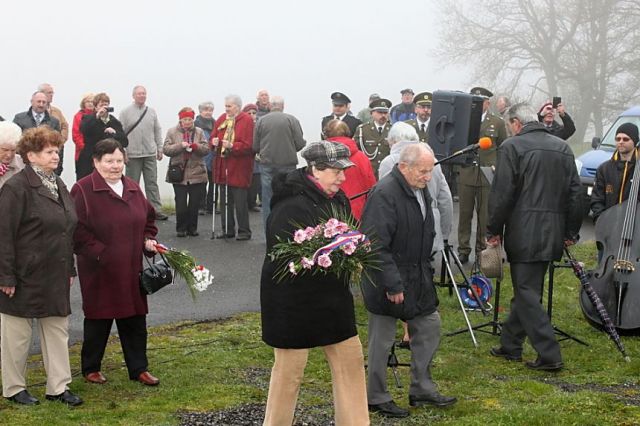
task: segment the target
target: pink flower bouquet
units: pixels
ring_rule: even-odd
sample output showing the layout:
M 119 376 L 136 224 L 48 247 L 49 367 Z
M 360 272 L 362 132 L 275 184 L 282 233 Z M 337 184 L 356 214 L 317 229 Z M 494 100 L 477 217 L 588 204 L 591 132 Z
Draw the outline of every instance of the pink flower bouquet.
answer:
M 333 217 L 313 227 L 300 228 L 293 232 L 291 240 L 279 238 L 269 255 L 273 261 L 279 261 L 282 266 L 278 268 L 275 277 L 278 281 L 301 274 L 332 273 L 342 276 L 351 283 L 359 284 L 364 269 L 374 266 L 375 262 L 369 238 L 349 223 Z

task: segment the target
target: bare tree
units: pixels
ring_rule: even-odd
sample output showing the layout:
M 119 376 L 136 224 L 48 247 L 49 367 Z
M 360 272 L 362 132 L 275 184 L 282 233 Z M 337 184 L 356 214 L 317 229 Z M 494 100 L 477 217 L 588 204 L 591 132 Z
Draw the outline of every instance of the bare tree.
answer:
M 578 128 L 573 140 L 583 142 L 588 123 L 594 123 L 597 136 L 602 134 L 603 122 L 630 105 L 639 101 L 640 79 L 637 74 L 640 64 L 640 0 L 566 0 L 562 2 L 551 0 L 489 0 L 480 2 L 472 0 L 444 0 L 441 4 L 441 29 L 440 43 L 435 54 L 447 64 L 472 64 L 473 70 L 471 77 L 473 83 L 482 83 L 508 94 L 522 97 L 534 102 L 560 95 L 575 121 Z

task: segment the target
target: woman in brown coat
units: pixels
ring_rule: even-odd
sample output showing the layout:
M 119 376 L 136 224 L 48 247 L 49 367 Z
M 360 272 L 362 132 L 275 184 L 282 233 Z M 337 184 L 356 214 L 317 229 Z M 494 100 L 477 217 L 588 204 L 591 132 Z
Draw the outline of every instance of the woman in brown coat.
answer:
M 124 150 L 116 139 L 106 139 L 96 143 L 93 155 L 94 171 L 76 183 L 71 192 L 78 216 L 78 225 L 74 235 L 74 244 L 82 293 L 84 320 L 84 339 L 81 354 L 82 373 L 87 381 L 101 384 L 106 382 L 105 376 L 99 371 L 112 324 L 115 319 L 130 379 L 150 386 L 157 385 L 160 381 L 148 372 L 146 316 L 148 309 L 146 296 L 141 293 L 139 285 L 139 275 L 142 269 L 143 249 L 150 256 L 155 250 L 155 238 L 157 231 L 155 224 L 155 210 L 145 197 L 137 183 L 122 174 L 124 167 Z
M 68 191 L 61 179 L 54 174 L 59 162 L 58 151 L 63 142 L 59 132 L 44 126 L 25 131 L 18 144 L 17 151 L 27 165 L 3 185 L 0 195 L 0 328 L 3 397 L 17 403 L 31 406 L 40 402 L 26 390 L 26 363 L 32 335 L 32 318 L 38 318 L 37 325 L 40 334 L 44 365 L 47 373 L 46 399 L 59 400 L 71 406 L 81 405 L 82 400 L 67 389 L 72 380 L 68 349 L 68 318 L 70 314 L 70 286 L 75 275 L 72 245 L 72 237 L 77 219 Z
M 173 184 L 176 209 L 176 229 L 178 237 L 197 236 L 198 214 L 199 207 L 206 194 L 206 184 L 208 180 L 204 157 L 209 153 L 209 146 L 205 139 L 203 130 L 194 126 L 195 111 L 188 107 L 179 110 L 179 125 L 168 130 L 165 140 L 163 150 L 164 154 L 171 158 L 166 181 Z M 172 166 L 182 166 L 184 172 L 181 180 L 172 179 L 171 172 Z

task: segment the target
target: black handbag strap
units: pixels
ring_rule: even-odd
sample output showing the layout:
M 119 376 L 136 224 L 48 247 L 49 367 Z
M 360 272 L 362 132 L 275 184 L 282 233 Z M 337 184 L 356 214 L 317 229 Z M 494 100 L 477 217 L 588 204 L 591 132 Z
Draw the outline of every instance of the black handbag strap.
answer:
M 152 257 L 153 261 L 153 264 L 146 255 L 143 256 L 145 259 L 149 267 L 153 266 L 155 263 L 155 257 L 157 253 L 162 259 L 167 266 L 168 267 L 170 268 L 170 266 L 168 262 L 162 253 L 157 252 L 155 253 L 154 253 Z
M 148 105 L 135 123 L 125 134 L 127 136 L 135 129 L 142 120 L 146 114 L 148 109 Z

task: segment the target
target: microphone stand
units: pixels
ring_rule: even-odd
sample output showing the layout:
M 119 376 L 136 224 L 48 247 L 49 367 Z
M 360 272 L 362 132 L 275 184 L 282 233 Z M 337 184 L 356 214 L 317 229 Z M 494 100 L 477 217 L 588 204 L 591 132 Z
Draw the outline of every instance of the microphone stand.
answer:
M 476 143 L 454 153 L 442 159 L 435 162 L 435 165 L 441 164 L 446 162 L 461 155 L 476 151 L 480 148 L 480 144 Z

